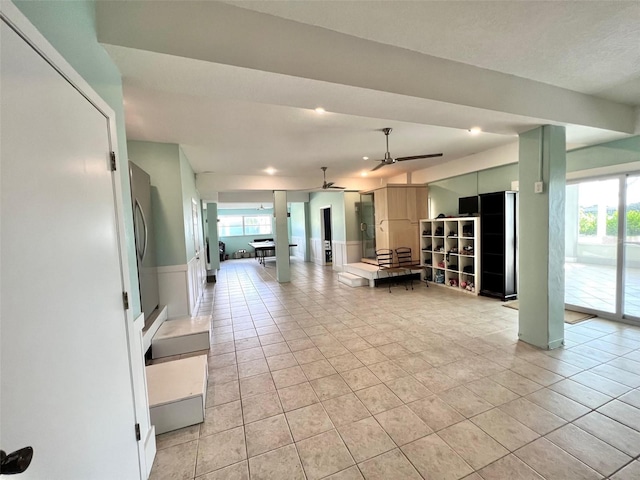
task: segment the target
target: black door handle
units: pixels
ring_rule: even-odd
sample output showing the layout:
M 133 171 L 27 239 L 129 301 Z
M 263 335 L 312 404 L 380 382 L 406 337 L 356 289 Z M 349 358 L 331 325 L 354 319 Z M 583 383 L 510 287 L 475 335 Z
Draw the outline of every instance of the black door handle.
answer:
M 0 450 L 0 475 L 9 475 L 22 473 L 27 469 L 31 462 L 33 455 L 33 447 L 28 446 L 11 453 L 7 455 L 3 450 Z

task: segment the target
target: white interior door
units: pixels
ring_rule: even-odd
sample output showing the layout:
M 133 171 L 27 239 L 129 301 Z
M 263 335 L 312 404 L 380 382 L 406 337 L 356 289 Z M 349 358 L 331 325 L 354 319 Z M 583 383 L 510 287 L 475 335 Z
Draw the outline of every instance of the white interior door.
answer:
M 1 81 L 0 104 L 2 115 L 1 142 L 1 317 L 1 389 L 0 446 L 8 452 L 30 444 L 34 449 L 33 462 L 20 479 L 125 479 L 140 478 L 126 328 L 122 299 L 122 280 L 112 174 L 109 168 L 109 136 L 107 119 L 10 28 L 2 20 L 0 62 Z

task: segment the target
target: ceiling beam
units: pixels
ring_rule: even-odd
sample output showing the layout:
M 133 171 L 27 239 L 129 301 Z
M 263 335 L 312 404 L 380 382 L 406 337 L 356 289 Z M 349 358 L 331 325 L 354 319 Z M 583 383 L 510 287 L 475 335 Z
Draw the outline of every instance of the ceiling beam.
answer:
M 540 119 L 549 123 L 584 126 L 630 134 L 636 132 L 636 112 L 633 107 L 538 82 L 427 55 L 405 49 L 358 38 L 321 28 L 217 2 L 142 2 L 100 1 L 97 5 L 98 40 L 103 43 L 309 79 L 440 102 L 453 105 Z

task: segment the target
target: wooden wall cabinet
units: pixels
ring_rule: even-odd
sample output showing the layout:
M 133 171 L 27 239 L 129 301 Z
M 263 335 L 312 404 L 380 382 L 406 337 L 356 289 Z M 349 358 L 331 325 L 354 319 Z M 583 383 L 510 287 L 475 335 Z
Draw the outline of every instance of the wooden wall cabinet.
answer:
M 425 185 L 386 185 L 388 186 L 366 193 L 373 193 L 374 197 L 375 221 L 375 241 L 376 249 L 386 248 L 395 250 L 400 247 L 411 247 L 413 259 L 417 263 L 420 259 L 420 244 L 419 239 L 420 219 L 427 217 L 427 194 L 428 190 Z

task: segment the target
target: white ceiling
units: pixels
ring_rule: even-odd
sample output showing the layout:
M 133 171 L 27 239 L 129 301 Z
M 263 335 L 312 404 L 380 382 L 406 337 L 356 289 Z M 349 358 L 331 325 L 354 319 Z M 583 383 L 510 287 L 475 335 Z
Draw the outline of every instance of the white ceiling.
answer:
M 537 81 L 588 94 L 597 95 L 619 102 L 640 105 L 640 1 L 411 1 L 248 1 L 240 0 L 227 3 L 362 38 Z
M 276 175 L 304 178 L 304 189 L 322 181 L 320 166 L 328 166 L 327 180 L 345 182 L 377 165 L 361 157 L 382 158 L 385 150 L 383 127 L 393 127 L 389 147 L 393 157 L 444 152 L 443 159 L 416 160 L 382 168 L 369 176 L 388 177 L 455 160 L 518 140 L 516 134 L 544 123 L 566 124 L 568 144 L 590 144 L 631 134 L 634 128 L 616 126 L 606 118 L 629 117 L 630 109 L 612 102 L 640 106 L 640 2 L 523 2 L 285 1 L 199 2 L 98 2 L 99 38 L 123 74 L 127 138 L 181 144 L 196 173 L 213 172 L 217 175 L 264 175 L 262 190 L 269 190 L 271 177 L 263 173 L 268 166 L 277 169 Z M 339 32 L 338 40 L 353 48 L 353 71 L 339 63 L 340 51 L 334 51 L 337 72 L 315 62 L 318 38 L 332 39 Z M 419 64 L 434 74 L 419 78 L 391 65 L 389 59 Z M 467 68 L 465 74 L 444 78 L 437 69 Z M 485 133 L 471 137 L 466 129 L 479 124 Z M 396 48 L 375 59 L 382 43 Z M 358 72 L 360 60 L 377 68 Z M 312 109 L 320 104 L 329 112 L 319 116 Z M 264 44 L 273 38 L 276 45 L 273 52 Z M 449 62 L 443 64 L 441 59 L 472 65 L 473 69 Z M 434 96 L 423 95 L 420 88 L 435 90 Z M 279 48 L 290 49 L 278 59 Z M 406 54 L 396 46 L 419 54 Z

